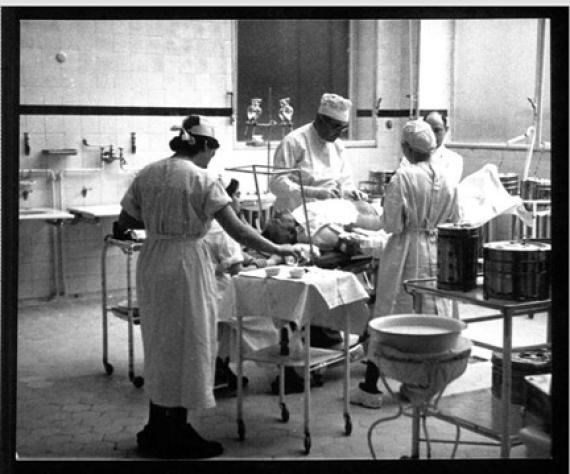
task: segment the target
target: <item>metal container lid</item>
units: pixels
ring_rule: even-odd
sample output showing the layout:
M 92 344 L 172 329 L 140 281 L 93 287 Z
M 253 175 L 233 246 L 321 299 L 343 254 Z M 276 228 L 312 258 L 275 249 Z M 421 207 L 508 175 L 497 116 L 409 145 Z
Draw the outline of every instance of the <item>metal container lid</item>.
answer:
M 479 227 L 481 226 L 472 226 L 461 224 L 448 223 L 444 223 L 437 226 L 437 227 L 439 231 L 443 230 L 462 231 L 470 231 L 481 228 Z
M 483 247 L 494 250 L 517 251 L 551 251 L 551 245 L 547 243 L 539 242 L 513 241 L 498 241 L 484 244 Z

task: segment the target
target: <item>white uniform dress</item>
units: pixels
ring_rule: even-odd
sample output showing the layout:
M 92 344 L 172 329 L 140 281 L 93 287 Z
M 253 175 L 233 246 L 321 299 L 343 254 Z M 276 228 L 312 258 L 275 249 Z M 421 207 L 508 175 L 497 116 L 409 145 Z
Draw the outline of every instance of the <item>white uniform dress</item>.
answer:
M 436 170 L 427 162 L 401 167 L 395 173 L 387 187 L 384 205 L 384 230 L 390 234 L 384 250 L 378 271 L 376 294 L 376 301 L 373 317 L 395 314 L 413 313 L 412 297 L 404 291 L 403 280 L 433 277 L 437 276 L 437 226 L 446 222 L 456 222 L 459 218 L 456 190 L 448 183 L 442 173 Z M 434 298 L 424 297 L 423 313 L 436 313 Z
M 212 260 L 216 266 L 216 276 L 218 291 L 218 303 L 222 301 L 224 293 L 231 281 L 231 277 L 228 271 L 232 265 L 244 262 L 244 256 L 240 244 L 227 234 L 217 221 L 213 221 L 210 229 L 205 238 L 211 253 Z M 278 343 L 279 339 L 278 331 L 271 318 L 252 316 L 244 316 L 242 320 L 242 338 L 244 351 L 249 352 L 255 351 Z M 220 320 L 218 328 L 218 356 L 224 359 L 228 356 L 232 362 L 237 360 L 237 322 L 234 318 L 230 320 Z
M 150 164 L 138 173 L 121 202 L 123 209 L 134 218 L 144 222 L 147 235 L 141 249 L 137 264 L 136 280 L 144 354 L 145 389 L 153 403 L 169 407 L 181 406 L 190 409 L 201 409 L 215 406 L 213 392 L 214 364 L 216 352 L 216 338 L 217 290 L 213 264 L 209 256 L 204 237 L 215 213 L 231 202 L 220 181 L 188 160 L 177 158 L 168 158 Z
M 352 173 L 350 167 L 343 157 L 344 147 L 341 140 L 337 139 L 333 142 L 324 141 L 318 134 L 312 122 L 294 130 L 283 138 L 276 150 L 273 159 L 273 166 L 284 168 L 300 168 L 302 177 L 303 185 L 328 187 L 338 189 L 339 185 L 345 190 L 355 189 L 352 179 Z M 302 204 L 298 173 L 292 173 L 285 175 L 272 175 L 270 181 L 270 191 L 277 197 L 273 207 L 277 211 L 292 211 Z M 307 198 L 307 202 L 316 200 Z

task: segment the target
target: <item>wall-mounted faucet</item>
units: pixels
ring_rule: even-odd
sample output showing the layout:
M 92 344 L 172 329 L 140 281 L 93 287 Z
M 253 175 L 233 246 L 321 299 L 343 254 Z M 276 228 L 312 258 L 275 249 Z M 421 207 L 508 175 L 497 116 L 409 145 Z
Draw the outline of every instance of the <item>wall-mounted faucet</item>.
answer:
M 127 164 L 126 160 L 125 160 L 122 147 L 118 147 L 118 154 L 114 151 L 113 145 L 109 145 L 107 149 L 101 145 L 100 150 L 100 159 L 106 163 L 111 163 L 116 160 L 119 160 L 121 169 L 122 167 Z
M 84 186 L 81 191 L 81 194 L 84 199 L 87 195 L 88 191 L 91 191 L 93 188 L 90 187 L 88 188 Z
M 23 136 L 24 140 L 24 153 L 26 156 L 30 155 L 31 150 L 30 143 L 29 133 L 28 132 L 24 132 Z

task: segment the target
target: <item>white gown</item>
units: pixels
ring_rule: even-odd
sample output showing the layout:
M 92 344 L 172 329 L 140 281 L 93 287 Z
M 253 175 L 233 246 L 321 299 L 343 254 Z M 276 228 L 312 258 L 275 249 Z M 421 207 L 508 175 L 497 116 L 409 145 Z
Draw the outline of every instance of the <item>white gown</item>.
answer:
M 303 185 L 329 187 L 338 189 L 339 184 L 345 191 L 355 189 L 352 177 L 352 171 L 343 156 L 344 147 L 341 140 L 337 139 L 333 142 L 324 141 L 318 134 L 313 124 L 309 123 L 297 128 L 284 137 L 274 153 L 273 165 L 282 168 L 300 168 Z M 273 207 L 277 211 L 292 211 L 302 204 L 301 193 L 298 174 L 292 174 L 272 175 L 270 181 L 270 191 L 277 197 Z M 307 201 L 314 201 L 314 199 L 307 199 Z
M 178 158 L 168 158 L 150 164 L 138 173 L 121 202 L 123 209 L 134 218 L 144 222 L 147 235 L 141 249 L 137 264 L 136 281 L 143 343 L 145 388 L 153 403 L 170 407 L 182 406 L 188 409 L 201 409 L 215 406 L 213 388 L 216 347 L 217 290 L 213 264 L 209 257 L 204 237 L 215 213 L 231 202 L 218 179 L 189 161 Z
M 447 182 L 441 171 L 435 171 L 428 162 L 400 167 L 396 172 L 387 187 L 384 205 L 384 231 L 390 234 L 383 253 L 378 270 L 375 307 L 373 317 L 395 314 L 413 313 L 412 297 L 404 291 L 403 280 L 433 277 L 437 276 L 437 236 L 434 231 L 438 225 L 447 222 L 457 222 L 459 215 L 456 190 Z M 424 297 L 423 313 L 436 313 L 434 298 Z

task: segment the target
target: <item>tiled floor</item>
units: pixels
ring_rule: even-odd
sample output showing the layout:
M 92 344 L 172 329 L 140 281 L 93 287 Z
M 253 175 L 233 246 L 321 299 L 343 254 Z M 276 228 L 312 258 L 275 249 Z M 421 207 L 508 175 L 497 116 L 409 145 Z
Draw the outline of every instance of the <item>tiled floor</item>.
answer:
M 76 299 L 65 298 L 45 303 L 19 305 L 17 449 L 19 458 L 86 458 L 107 459 L 136 458 L 135 434 L 146 422 L 148 402 L 143 388 L 135 388 L 127 376 L 127 323 L 117 318 L 110 317 L 109 360 L 114 366 L 114 374 L 106 375 L 102 363 L 101 312 L 100 296 Z M 244 404 L 246 439 L 238 441 L 235 417 L 236 398 L 219 391 L 217 408 L 191 416 L 191 420 L 203 436 L 221 441 L 225 449 L 222 459 L 372 459 L 367 440 L 368 429 L 375 420 L 397 412 L 397 403 L 388 397 L 380 411 L 351 406 L 353 431 L 350 437 L 344 434 L 342 387 L 342 366 L 330 368 L 325 372 L 325 385 L 311 390 L 311 452 L 306 456 L 303 447 L 303 398 L 301 394 L 288 395 L 286 399 L 291 416 L 288 423 L 281 422 L 277 398 L 267 392 L 275 374 L 275 367 L 247 364 L 245 370 L 250 380 Z M 381 425 L 373 431 L 371 440 L 378 459 L 396 459 L 409 454 L 411 439 L 411 418 L 402 417 Z M 441 403 L 454 401 L 461 393 L 472 392 L 472 398 L 491 386 L 491 365 L 488 351 L 474 348 L 473 354 L 482 358 L 472 360 L 463 376 L 449 386 Z M 534 319 L 518 318 L 515 334 L 519 338 L 543 337 L 545 325 L 544 315 L 535 315 Z M 459 445 L 456 458 L 499 458 L 499 449 L 495 446 Z M 454 439 L 455 427 L 439 420 L 427 419 L 431 438 Z M 135 329 L 135 373 L 142 376 L 142 350 L 138 325 Z M 447 444 L 433 444 L 432 458 L 448 458 L 453 447 Z M 363 378 L 364 364 L 359 360 L 351 365 L 352 387 Z M 480 324 L 479 332 L 500 333 L 499 321 Z M 462 430 L 462 440 L 489 441 L 481 436 Z M 525 457 L 524 445 L 512 448 L 512 458 Z M 496 401 L 483 408 L 492 417 L 497 406 Z

